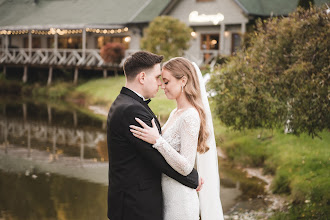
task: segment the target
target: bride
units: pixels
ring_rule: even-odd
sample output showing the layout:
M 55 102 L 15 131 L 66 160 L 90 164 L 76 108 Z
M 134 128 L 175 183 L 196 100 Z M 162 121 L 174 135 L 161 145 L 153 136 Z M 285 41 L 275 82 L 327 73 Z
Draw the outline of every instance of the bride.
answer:
M 132 125 L 130 127 L 134 136 L 143 140 L 153 145 L 162 155 L 170 166 L 179 173 L 186 176 L 191 172 L 196 162 L 198 173 L 205 181 L 203 188 L 198 194 L 196 190 L 187 187 L 172 179 L 164 174 L 162 174 L 162 187 L 164 199 L 164 220 L 198 220 L 200 215 L 202 220 L 223 220 L 223 215 L 220 197 L 220 188 L 216 147 L 213 128 L 212 118 L 203 80 L 202 75 L 197 65 L 182 57 L 178 57 L 170 60 L 163 65 L 162 72 L 162 76 L 163 82 L 162 87 L 168 99 L 175 99 L 177 106 L 171 113 L 168 120 L 162 128 L 162 137 L 159 134 L 153 118 L 151 128 L 138 118 L 136 118 L 143 128 Z

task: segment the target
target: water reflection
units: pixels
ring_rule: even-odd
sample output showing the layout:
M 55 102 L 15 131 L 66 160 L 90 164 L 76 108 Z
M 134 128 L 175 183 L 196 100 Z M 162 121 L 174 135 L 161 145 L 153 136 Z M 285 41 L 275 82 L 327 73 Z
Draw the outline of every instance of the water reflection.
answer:
M 106 216 L 107 187 L 103 185 L 99 184 L 81 181 L 74 178 L 69 178 L 54 174 L 47 174 L 33 173 L 26 175 L 23 173 L 11 173 L 0 171 L 0 219 L 7 219 L 20 220 L 24 219 L 29 220 L 52 219 L 69 220 L 79 219 L 83 220 L 98 219 L 102 220 L 107 219 Z
M 0 132 L 1 130 L 0 143 L 4 141 L 6 150 L 8 146 L 20 146 L 28 148 L 28 157 L 31 157 L 31 149 L 45 150 L 52 153 L 54 160 L 61 154 L 72 156 L 79 156 L 82 161 L 85 158 L 92 158 L 103 161 L 107 160 L 106 136 L 104 122 L 79 113 L 76 111 L 65 111 L 50 107 L 50 105 L 46 105 L 29 103 L 24 103 L 20 104 L 2 104 L 0 107 L 2 110 L 0 116 Z
M 50 104 L 14 101 L 4 103 L 0 102 L 0 219 L 61 219 L 65 220 L 82 219 L 106 219 L 108 169 L 107 164 L 108 156 L 106 142 L 106 126 L 105 122 L 61 105 L 55 106 Z M 263 200 L 258 198 L 264 194 L 264 185 L 259 179 L 247 178 L 245 174 L 234 168 L 224 160 L 220 160 L 219 164 L 221 187 L 221 197 L 224 213 L 230 213 L 240 210 L 258 209 L 266 205 Z

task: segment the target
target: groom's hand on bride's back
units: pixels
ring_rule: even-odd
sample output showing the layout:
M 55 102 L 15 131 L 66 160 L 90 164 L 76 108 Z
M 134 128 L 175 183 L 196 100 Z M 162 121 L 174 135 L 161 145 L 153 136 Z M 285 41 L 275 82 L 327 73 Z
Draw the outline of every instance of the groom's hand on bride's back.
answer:
M 204 179 L 200 177 L 199 184 L 197 188 L 196 189 L 197 193 L 198 192 L 201 190 L 204 183 Z

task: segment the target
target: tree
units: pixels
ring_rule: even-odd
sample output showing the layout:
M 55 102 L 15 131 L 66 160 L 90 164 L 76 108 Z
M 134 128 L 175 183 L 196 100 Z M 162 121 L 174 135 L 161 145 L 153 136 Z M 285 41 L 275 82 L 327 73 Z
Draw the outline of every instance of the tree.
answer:
M 169 16 L 159 16 L 154 19 L 149 25 L 149 26 L 145 31 L 144 36 L 141 41 L 141 48 L 148 51 L 164 56 L 165 60 L 167 60 L 173 57 L 183 56 L 185 50 L 189 48 L 189 43 L 191 36 L 192 29 L 188 27 L 185 23 L 181 22 L 177 19 Z
M 314 0 L 299 0 L 298 4 L 298 8 L 299 6 L 305 9 L 309 9 L 310 7 L 314 5 Z
M 313 136 L 324 129 L 330 129 L 330 109 L 329 105 L 330 97 L 330 70 L 329 54 L 330 48 L 330 25 L 329 16 L 326 12 L 326 7 L 307 10 L 300 8 L 285 18 L 274 18 L 264 21 L 258 20 L 255 32 L 251 34 L 248 48 L 244 48 L 215 74 L 211 77 L 209 88 L 215 92 L 214 100 L 216 104 L 216 113 L 226 125 L 239 130 L 247 128 L 271 128 L 287 126 L 294 134 L 307 133 Z

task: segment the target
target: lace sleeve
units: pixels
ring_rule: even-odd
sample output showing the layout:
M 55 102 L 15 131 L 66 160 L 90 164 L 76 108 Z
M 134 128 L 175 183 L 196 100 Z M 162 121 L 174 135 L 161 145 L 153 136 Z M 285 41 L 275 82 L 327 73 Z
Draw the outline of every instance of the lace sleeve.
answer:
M 178 120 L 179 126 L 179 133 L 181 141 L 180 153 L 176 151 L 173 147 L 168 144 L 165 139 L 161 137 L 157 139 L 156 143 L 152 146 L 160 152 L 170 166 L 179 173 L 186 176 L 191 172 L 194 166 L 197 151 L 198 137 L 200 125 L 200 121 L 198 113 L 194 108 L 194 111 L 184 112 L 180 117 L 182 117 Z

